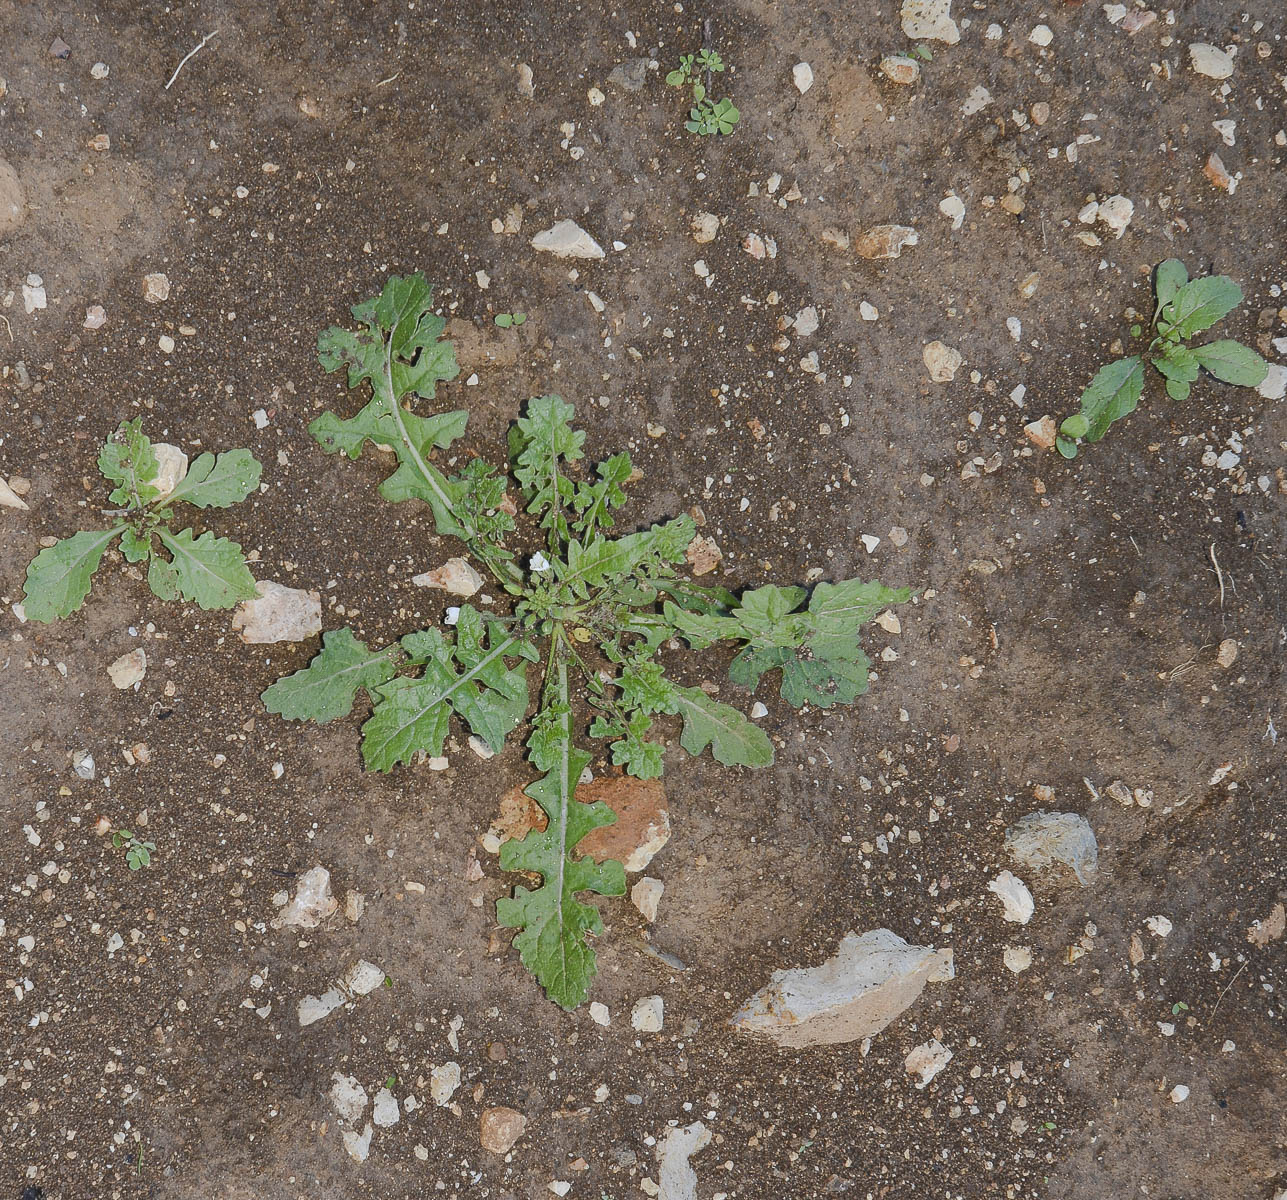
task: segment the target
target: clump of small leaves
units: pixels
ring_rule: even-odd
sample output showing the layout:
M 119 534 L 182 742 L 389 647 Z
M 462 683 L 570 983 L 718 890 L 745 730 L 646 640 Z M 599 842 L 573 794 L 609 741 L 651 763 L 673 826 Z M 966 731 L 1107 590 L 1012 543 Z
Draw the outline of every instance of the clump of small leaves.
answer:
M 592 830 L 617 820 L 608 805 L 577 801 L 574 789 L 593 756 L 579 744 L 584 735 L 609 742 L 612 761 L 637 779 L 655 778 L 664 771 L 657 719 L 678 718 L 681 748 L 729 766 L 763 767 L 774 761 L 770 739 L 738 710 L 670 677 L 658 654 L 678 637 L 697 650 L 725 640 L 742 647 L 733 664 L 732 679 L 753 688 L 767 671 L 781 670 L 781 695 L 794 706 L 850 703 L 866 690 L 869 663 L 858 642 L 861 624 L 910 593 L 855 579 L 813 588 L 763 586 L 738 597 L 724 588 L 700 586 L 679 575 L 696 528 L 688 515 L 626 533 L 615 532 L 627 485 L 636 478 L 629 456 L 620 452 L 588 469 L 572 406 L 554 395 L 533 398 L 510 430 L 507 471 L 472 458 L 448 477 L 430 459 L 462 435 L 468 414 L 459 411 L 420 416 L 409 407 L 459 370 L 441 318 L 431 313 L 431 289 L 420 275 L 389 279 L 381 295 L 352 309 L 359 331 L 333 328 L 319 338 L 320 360 L 329 371 L 347 369 L 349 387 L 370 386 L 371 400 L 352 418 L 324 412 L 309 428 L 324 449 L 357 458 L 369 442 L 392 448 L 399 464 L 379 488 L 387 501 L 421 500 L 431 508 L 438 533 L 459 539 L 509 599 L 502 614 L 461 603 L 453 631 L 419 630 L 372 650 L 346 628 L 325 632 L 321 651 L 306 668 L 275 682 L 262 695 L 269 712 L 324 723 L 349 714 L 363 688 L 374 703 L 360 733 L 364 766 L 381 772 L 441 752 L 453 716 L 496 752 L 537 701 L 526 741 L 529 759 L 541 776 L 525 790 L 547 815 L 547 827 L 501 845 L 500 866 L 541 879 L 538 887 L 519 886 L 497 905 L 499 923 L 519 930 L 513 944 L 553 1001 L 569 1009 L 585 1000 L 597 966 L 587 938 L 603 929 L 598 909 L 578 899 L 579 893 L 624 894 L 623 864 L 576 856 L 577 844 Z M 522 561 L 511 547 L 524 531 L 539 547 Z M 506 491 L 511 477 L 521 501 L 515 505 Z M 539 678 L 529 687 L 529 664 L 538 664 Z
M 133 831 L 126 829 L 117 829 L 111 833 L 111 842 L 114 848 L 125 849 L 127 865 L 131 871 L 137 871 L 151 865 L 153 855 L 158 848 L 154 843 L 140 839 Z
M 522 312 L 516 312 L 514 313 L 503 313 L 497 314 L 494 318 L 495 325 L 501 328 L 520 327 L 527 321 L 527 315 Z
M 727 97 L 715 102 L 709 95 L 713 73 L 724 73 L 726 66 L 718 52 L 704 48 L 697 53 L 681 56 L 679 67 L 666 75 L 666 83 L 671 86 L 691 87 L 693 103 L 684 129 L 702 136 L 731 134 L 740 117 L 739 111 Z
M 227 507 L 243 500 L 259 485 L 261 466 L 246 449 L 200 454 L 172 490 L 165 493 L 159 485 L 160 463 L 152 443 L 141 431 L 141 418 L 123 423 L 103 446 L 97 462 L 101 475 L 114 486 L 109 498 L 116 508 L 101 510 L 105 516 L 117 518 L 109 529 L 78 532 L 41 551 L 27 568 L 23 606 L 28 619 L 45 623 L 69 615 L 82 605 L 91 588 L 92 578 L 110 544 L 119 537 L 121 554 L 130 563 L 148 562 L 147 579 L 153 594 L 164 600 L 185 599 L 205 609 L 226 608 L 256 596 L 256 586 L 239 544 L 207 532 L 196 538 L 191 527 L 172 531 L 173 506 L 181 502 L 202 509 Z
M 1229 338 L 1190 347 L 1190 340 L 1228 315 L 1244 299 L 1240 287 L 1228 276 L 1208 276 L 1190 280 L 1184 263 L 1170 258 L 1156 268 L 1154 283 L 1156 301 L 1151 327 L 1156 331 L 1144 352 L 1121 358 L 1101 368 L 1081 396 L 1080 411 L 1062 421 L 1056 446 L 1065 459 L 1075 458 L 1080 441 L 1099 442 L 1112 423 L 1135 410 L 1143 390 L 1147 362 L 1165 378 L 1167 395 L 1176 400 L 1186 399 L 1202 368 L 1224 383 L 1256 388 L 1267 376 L 1268 365 L 1257 352 Z M 1132 337 L 1141 337 L 1144 331 L 1138 324 L 1131 328 Z

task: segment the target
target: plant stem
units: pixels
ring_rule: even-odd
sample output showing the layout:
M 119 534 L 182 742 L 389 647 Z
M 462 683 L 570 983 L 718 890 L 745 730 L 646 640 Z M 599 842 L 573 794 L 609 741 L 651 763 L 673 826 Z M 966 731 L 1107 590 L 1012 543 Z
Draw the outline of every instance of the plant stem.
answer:
M 497 561 L 467 515 L 457 512 L 445 486 L 445 478 L 423 458 L 409 435 L 392 379 L 392 343 L 398 327 L 395 323 L 384 343 L 383 367 L 384 371 L 384 388 L 391 413 L 397 426 L 399 437 L 419 473 L 441 504 L 451 515 L 464 534 L 462 539 L 485 564 L 500 584 L 508 590 L 523 581 L 522 571 L 514 564 L 506 560 Z

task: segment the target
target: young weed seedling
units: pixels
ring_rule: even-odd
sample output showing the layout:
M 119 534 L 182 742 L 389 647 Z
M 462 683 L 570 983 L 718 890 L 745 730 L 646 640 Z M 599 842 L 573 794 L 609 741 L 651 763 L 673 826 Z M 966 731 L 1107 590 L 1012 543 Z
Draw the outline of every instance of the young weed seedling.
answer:
M 126 850 L 126 861 L 130 871 L 137 871 L 151 865 L 153 855 L 157 849 L 155 843 L 139 839 L 133 832 L 127 829 L 119 829 L 112 832 L 111 841 L 114 848 Z
M 725 72 L 725 64 L 717 51 L 702 49 L 698 53 L 681 56 L 679 67 L 666 75 L 666 83 L 671 86 L 692 86 L 692 105 L 685 129 L 702 136 L 731 134 L 740 117 L 739 111 L 727 97 L 715 103 L 708 94 L 713 73 Z M 707 79 L 704 84 L 700 77 L 704 74 Z
M 527 316 L 524 312 L 516 312 L 514 313 L 500 313 L 494 316 L 494 322 L 496 326 L 502 328 L 519 327 L 526 323 Z
M 677 574 L 696 531 L 688 515 L 622 535 L 612 533 L 634 468 L 624 452 L 584 470 L 584 433 L 572 427 L 573 407 L 554 395 L 534 398 L 509 432 L 510 467 L 538 550 L 521 563 L 510 546 L 520 509 L 506 496 L 507 475 L 476 458 L 448 477 L 430 461 L 434 449 L 446 449 L 466 429 L 465 411 L 419 416 L 406 407 L 414 398 L 433 399 L 436 384 L 458 374 L 452 345 L 440 339 L 445 322 L 430 311 L 431 289 L 420 275 L 389 279 L 381 295 L 352 309 L 360 331 L 333 328 L 319 338 L 320 360 L 329 371 L 347 368 L 349 387 L 371 386 L 371 400 L 351 419 L 324 412 L 308 428 L 326 450 L 357 458 L 368 442 L 392 448 L 399 464 L 378 490 L 388 501 L 418 499 L 430 506 L 438 533 L 459 539 L 510 599 L 504 616 L 461 603 L 452 635 L 420 629 L 383 648 L 371 650 L 346 627 L 325 633 L 322 650 L 307 667 L 272 684 L 262 696 L 269 712 L 323 723 L 347 715 L 364 687 L 374 703 L 361 731 L 364 766 L 380 772 L 441 752 L 453 714 L 496 752 L 530 707 L 528 663 L 541 664 L 527 754 L 541 777 L 525 790 L 546 814 L 547 827 L 501 844 L 501 867 L 542 878 L 535 891 L 520 885 L 497 905 L 499 924 L 519 929 L 513 944 L 553 1001 L 569 1009 L 585 1000 L 597 966 L 586 936 L 603 930 L 598 909 L 579 900 L 577 893 L 624 894 L 623 864 L 575 856 L 576 846 L 590 831 L 617 819 L 608 805 L 577 802 L 574 791 L 592 756 L 578 745 L 585 705 L 596 711 L 588 736 L 610 741 L 612 761 L 640 780 L 662 775 L 663 744 L 649 736 L 659 715 L 681 720 L 680 746 L 694 756 L 710 748 L 716 761 L 729 766 L 764 767 L 774 761 L 772 743 L 740 711 L 670 677 L 657 656 L 677 636 L 697 650 L 725 640 L 742 645 L 730 677 L 752 688 L 766 671 L 781 669 L 781 695 L 794 706 L 850 703 L 867 689 L 869 661 L 858 644 L 861 624 L 910 593 L 855 579 L 804 588 L 765 586 L 736 597 L 724 588 L 697 586 Z
M 1075 458 L 1080 441 L 1099 442 L 1112 423 L 1135 410 L 1142 393 L 1147 361 L 1165 378 L 1167 395 L 1178 400 L 1186 399 L 1202 367 L 1221 382 L 1255 388 L 1267 377 L 1268 365 L 1256 351 L 1228 338 L 1193 347 L 1187 345 L 1194 336 L 1216 324 L 1243 300 L 1242 290 L 1228 276 L 1209 276 L 1190 280 L 1184 263 L 1170 258 L 1156 268 L 1154 283 L 1156 301 L 1152 323 L 1156 331 L 1145 352 L 1121 358 L 1101 368 L 1080 397 L 1080 411 L 1064 419 L 1055 445 L 1065 458 Z M 1133 337 L 1142 336 L 1143 328 L 1137 324 L 1130 329 Z
M 180 501 L 202 509 L 227 507 L 244 499 L 259 485 L 261 466 L 246 449 L 200 454 L 176 483 L 163 481 L 157 450 L 141 430 L 141 419 L 124 422 L 103 446 L 97 462 L 101 475 L 114 486 L 109 498 L 117 508 L 102 511 L 118 520 L 107 530 L 81 531 L 41 551 L 27 568 L 23 606 L 28 619 L 45 623 L 69 615 L 82 605 L 91 588 L 93 576 L 111 542 L 119 537 L 122 556 L 130 563 L 148 562 L 147 580 L 154 594 L 163 600 L 186 599 L 205 609 L 226 608 L 256 596 L 256 585 L 238 544 L 207 532 L 195 538 L 191 527 L 172 532 L 173 506 Z M 171 446 L 164 449 L 177 461 L 181 456 Z

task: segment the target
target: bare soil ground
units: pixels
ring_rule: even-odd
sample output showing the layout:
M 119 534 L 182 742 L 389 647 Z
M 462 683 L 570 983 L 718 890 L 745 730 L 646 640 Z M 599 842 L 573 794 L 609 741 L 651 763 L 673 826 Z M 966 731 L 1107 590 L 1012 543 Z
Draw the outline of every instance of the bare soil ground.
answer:
M 1284 898 L 1283 703 L 1286 408 L 1207 379 L 1180 405 L 1151 383 L 1140 410 L 1071 466 L 1024 439 L 1025 421 L 1064 412 L 1149 298 L 1149 268 L 1170 255 L 1235 277 L 1248 293 L 1227 334 L 1269 349 L 1283 328 L 1287 27 L 1280 5 L 1193 0 L 1132 36 L 1092 4 L 957 3 L 961 44 L 934 48 L 917 85 L 895 86 L 876 70 L 882 53 L 908 47 L 892 3 L 533 5 L 0 2 L 0 148 L 26 189 L 25 220 L 0 241 L 0 299 L 40 273 L 50 307 L 28 316 L 19 294 L 0 310 L 0 473 L 30 478 L 29 512 L 0 509 L 0 825 L 7 850 L 0 871 L 0 1197 L 360 1197 L 543 1197 L 561 1179 L 573 1198 L 625 1200 L 657 1176 L 652 1139 L 700 1116 L 715 1138 L 694 1160 L 700 1197 L 1200 1197 L 1267 1200 L 1286 1184 L 1282 942 L 1252 946 L 1245 931 Z M 223 614 L 163 604 L 111 563 L 82 614 L 46 628 L 10 613 L 40 538 L 93 526 L 98 442 L 121 420 L 142 413 L 152 437 L 201 447 L 251 446 L 266 466 L 263 492 L 207 522 L 257 553 L 260 574 L 324 593 L 327 621 L 379 641 L 442 618 L 442 603 L 409 580 L 454 552 L 418 508 L 379 502 L 380 463 L 326 458 L 304 429 L 320 408 L 355 404 L 315 363 L 315 335 L 398 271 L 435 279 L 467 369 L 439 398 L 471 411 L 467 448 L 493 455 L 526 397 L 555 390 L 579 406 L 593 457 L 628 447 L 646 474 L 628 518 L 641 523 L 701 505 L 731 587 L 863 574 L 924 589 L 896 635 L 871 631 L 880 679 L 855 708 L 797 715 L 762 688 L 779 757 L 760 774 L 667 755 L 673 838 L 650 869 L 667 887 L 651 940 L 688 969 L 642 954 L 643 920 L 625 901 L 605 901 L 596 997 L 612 1009 L 608 1028 L 548 1004 L 506 943 L 489 953 L 496 900 L 514 884 L 487 854 L 479 882 L 465 868 L 505 789 L 530 777 L 518 746 L 485 764 L 459 744 L 447 772 L 361 773 L 355 717 L 318 729 L 267 716 L 257 693 L 311 656 L 314 646 L 243 647 Z M 955 951 L 957 970 L 869 1045 L 781 1052 L 731 1030 L 726 1019 L 778 967 L 822 962 L 846 931 L 879 927 Z M 985 884 L 1004 866 L 1003 828 L 1035 807 L 1038 784 L 1093 823 L 1102 857 L 1094 885 L 1038 875 L 1033 923 L 1008 927 Z M 682 130 L 683 98 L 661 79 L 709 21 L 743 120 L 730 139 L 699 139 Z M 364 917 L 300 935 L 268 929 L 273 895 L 317 862 L 369 899 Z M 421 1102 L 352 1162 L 325 1094 L 335 1069 Z M 394 985 L 302 1031 L 294 1011 L 358 953 L 386 968 Z M 885 222 L 914 225 L 920 241 L 895 260 L 870 263 L 820 237 Z M 529 236 L 566 216 L 618 251 L 575 267 L 531 250 Z M 1132 197 L 1130 229 L 1091 248 L 1075 238 L 1088 195 Z M 478 1112 L 495 1103 L 524 1111 L 530 1127 L 507 1160 L 479 1149 Z M 143 824 L 158 861 L 132 874 L 93 826 Z M 923 1092 L 902 1069 L 906 1051 L 936 1035 L 956 1057 Z M 1238 47 L 1228 91 L 1188 67 L 1193 41 Z M 105 665 L 140 644 L 153 664 L 138 693 L 116 693 Z M 930 383 L 921 347 L 939 338 L 965 356 L 954 382 Z M 463 1071 L 452 1109 L 429 1102 L 429 1069 L 452 1059 Z M 661 1034 L 630 1030 L 630 1005 L 656 992 L 667 1006 Z M 1213 149 L 1243 178 L 1231 196 L 1201 175 Z M 1103 792 L 1113 779 L 1153 792 L 1151 807 L 1123 806 Z M 616 65 L 653 58 L 639 91 L 607 82 Z M 159 270 L 173 282 L 168 302 L 144 303 L 141 278 Z M 689 223 L 700 210 L 722 218 L 715 241 L 696 246 Z M 802 338 L 779 323 L 812 304 L 819 330 Z M 1033 967 L 1011 975 L 1002 948 L 1031 945 Z M 213 29 L 220 34 L 163 90 L 179 59 Z M 950 191 L 967 206 L 958 230 L 937 209 Z M 98 760 L 92 783 L 69 770 L 80 747 Z M 775 240 L 776 258 L 743 251 L 747 233 Z M 527 312 L 522 330 L 496 330 L 495 312 Z M 790 82 L 802 59 L 816 78 L 804 96 Z M 1203 464 L 1236 439 L 1235 469 Z M 152 759 L 130 767 L 121 750 L 143 740 Z M 109 314 L 101 331 L 80 328 L 91 304 Z M 518 63 L 531 65 L 535 96 L 518 93 Z M 521 233 L 491 232 L 517 204 Z M 1211 124 L 1236 119 L 1232 149 Z M 992 103 L 961 114 L 980 85 Z

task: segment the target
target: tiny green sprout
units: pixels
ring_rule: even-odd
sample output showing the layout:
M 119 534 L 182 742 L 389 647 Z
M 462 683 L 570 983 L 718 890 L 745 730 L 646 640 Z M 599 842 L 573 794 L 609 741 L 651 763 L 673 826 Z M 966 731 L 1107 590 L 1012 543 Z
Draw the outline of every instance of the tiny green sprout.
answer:
M 1218 381 L 1236 386 L 1258 387 L 1268 374 L 1268 365 L 1257 352 L 1229 338 L 1190 347 L 1190 340 L 1228 315 L 1244 299 L 1240 287 L 1228 276 L 1208 276 L 1190 280 L 1184 263 L 1171 258 L 1158 265 L 1154 274 L 1155 305 L 1152 324 L 1156 332 L 1145 352 L 1118 359 L 1100 368 L 1080 397 L 1080 411 L 1063 422 L 1055 446 L 1066 459 L 1076 458 L 1080 442 L 1099 442 L 1113 423 L 1135 410 L 1143 392 L 1148 363 L 1164 378 L 1166 394 L 1174 400 L 1185 400 L 1203 368 Z M 1132 337 L 1145 332 L 1140 324 L 1131 325 Z
M 1184 1001 L 1179 1001 L 1172 1005 L 1171 1010 L 1173 1016 L 1178 1016 L 1180 1013 L 1189 1011 L 1189 1006 Z
M 397 1084 L 398 1080 L 396 1074 L 390 1074 L 384 1082 L 384 1086 L 388 1089 L 392 1090 Z
M 1042 1124 L 1042 1128 L 1049 1132 L 1053 1132 L 1056 1128 L 1056 1123 L 1052 1121 L 1047 1121 Z
M 929 46 L 925 44 L 918 44 L 915 48 L 914 52 L 915 56 L 920 58 L 925 61 L 932 61 L 932 52 Z
M 155 445 L 141 432 L 141 418 L 122 423 L 101 449 L 97 467 L 107 481 L 115 485 L 108 498 L 115 508 L 100 511 L 115 520 L 109 529 L 78 532 L 41 551 L 28 566 L 24 588 L 24 611 L 28 620 L 51 622 L 79 609 L 90 591 L 93 577 L 111 543 L 119 538 L 121 556 L 129 563 L 147 563 L 147 582 L 155 595 L 164 600 L 185 599 L 205 609 L 228 608 L 256 596 L 256 585 L 239 544 L 207 532 L 196 538 L 191 528 L 171 532 L 172 505 L 180 501 L 201 509 L 223 508 L 242 501 L 259 486 L 261 467 L 247 449 L 201 454 L 189 466 L 186 455 L 175 446 Z
M 112 832 L 111 839 L 113 847 L 118 849 L 125 848 L 127 865 L 131 871 L 137 871 L 150 865 L 152 860 L 152 856 L 157 850 L 155 843 L 139 839 L 132 830 L 119 829 Z
M 678 68 L 666 74 L 666 83 L 670 86 L 691 86 L 692 102 L 684 129 L 702 136 L 720 135 L 727 136 L 732 132 L 740 117 L 740 112 L 727 97 L 716 102 L 708 94 L 710 74 L 725 72 L 726 65 L 717 51 L 702 49 L 698 54 L 681 56 Z M 708 81 L 704 84 L 699 77 L 705 73 Z
M 501 328 L 517 327 L 523 325 L 527 318 L 526 314 L 521 312 L 513 313 L 499 313 L 494 318 L 495 325 Z
M 390 989 L 394 986 L 392 978 L 390 976 L 386 975 L 383 982 L 383 986 Z

